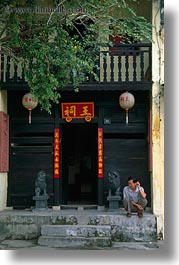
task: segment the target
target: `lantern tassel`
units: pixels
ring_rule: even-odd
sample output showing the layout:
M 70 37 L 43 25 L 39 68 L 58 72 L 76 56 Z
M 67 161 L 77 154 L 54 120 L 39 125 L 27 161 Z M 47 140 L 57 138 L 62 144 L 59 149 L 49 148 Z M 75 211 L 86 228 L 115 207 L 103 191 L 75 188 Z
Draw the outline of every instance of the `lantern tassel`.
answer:
M 32 121 L 31 116 L 31 109 L 29 109 L 29 124 L 31 124 L 31 119 Z
M 128 125 L 128 109 L 126 109 L 126 125 Z

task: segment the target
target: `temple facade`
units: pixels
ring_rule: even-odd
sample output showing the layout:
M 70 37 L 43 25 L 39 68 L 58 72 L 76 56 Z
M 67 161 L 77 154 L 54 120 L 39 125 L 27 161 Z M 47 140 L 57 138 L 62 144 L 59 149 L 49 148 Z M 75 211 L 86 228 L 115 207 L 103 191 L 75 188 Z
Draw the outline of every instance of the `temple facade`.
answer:
M 42 170 L 46 172 L 47 190 L 49 197 L 48 203 L 50 207 L 64 205 L 96 205 L 100 207 L 108 207 L 109 174 L 120 177 L 121 183 L 120 194 L 130 175 L 138 178 L 147 193 L 148 206 L 157 218 L 158 235 L 163 239 L 164 231 L 164 101 L 164 28 L 162 16 L 163 1 L 155 0 L 146 3 L 142 1 L 138 13 L 147 17 L 154 26 L 152 33 L 153 43 L 122 44 L 116 41 L 113 47 L 99 51 L 98 60 L 99 69 L 97 73 L 100 81 L 96 81 L 89 75 L 89 81 L 79 86 L 79 92 L 74 92 L 73 87 L 69 86 L 59 91 L 61 95 L 59 104 L 53 104 L 51 115 L 37 107 L 32 110 L 31 117 L 22 104 L 22 99 L 29 91 L 21 65 L 16 65 L 6 56 L 1 55 L 0 119 L 0 210 L 10 207 L 21 209 L 33 207 L 34 185 L 37 174 Z M 132 107 L 128 110 L 121 108 L 120 99 L 124 104 L 129 101 L 132 93 L 135 101 Z

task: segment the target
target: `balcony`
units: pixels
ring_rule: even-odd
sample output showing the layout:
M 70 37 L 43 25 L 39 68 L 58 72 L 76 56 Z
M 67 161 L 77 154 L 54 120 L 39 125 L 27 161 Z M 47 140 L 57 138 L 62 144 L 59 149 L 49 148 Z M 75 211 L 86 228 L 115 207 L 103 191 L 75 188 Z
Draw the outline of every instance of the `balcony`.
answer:
M 151 88 L 151 44 L 146 44 L 143 43 L 139 44 L 119 44 L 112 47 L 105 48 L 101 48 L 98 55 L 98 61 L 99 69 L 95 71 L 99 79 L 97 82 L 92 75 L 88 76 L 88 81 L 87 81 L 79 86 L 81 90 L 94 90 L 98 89 L 107 90 L 107 89 L 114 90 L 123 89 L 133 87 L 131 88 L 136 89 L 147 90 Z M 21 63 L 16 64 L 8 57 L 4 55 L 1 55 L 1 89 L 11 90 L 16 88 L 21 89 L 27 88 L 27 83 L 25 79 L 24 71 L 22 67 Z M 73 89 L 70 85 L 64 89 Z

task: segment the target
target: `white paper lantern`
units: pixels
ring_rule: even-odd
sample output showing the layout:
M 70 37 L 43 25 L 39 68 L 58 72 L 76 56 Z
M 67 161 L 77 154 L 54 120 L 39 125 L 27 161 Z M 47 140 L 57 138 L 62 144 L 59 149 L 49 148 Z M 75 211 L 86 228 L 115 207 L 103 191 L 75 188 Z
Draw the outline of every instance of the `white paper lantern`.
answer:
M 122 93 L 119 98 L 119 103 L 121 108 L 125 109 L 126 113 L 126 125 L 128 125 L 128 113 L 129 109 L 130 109 L 134 106 L 135 102 L 135 99 L 133 95 L 127 91 L 123 93 Z
M 31 113 L 33 109 L 37 107 L 38 103 L 37 97 L 36 99 L 33 94 L 29 92 L 30 93 L 25 94 L 22 99 L 22 103 L 25 108 L 28 109 L 29 113 L 29 125 L 31 122 Z

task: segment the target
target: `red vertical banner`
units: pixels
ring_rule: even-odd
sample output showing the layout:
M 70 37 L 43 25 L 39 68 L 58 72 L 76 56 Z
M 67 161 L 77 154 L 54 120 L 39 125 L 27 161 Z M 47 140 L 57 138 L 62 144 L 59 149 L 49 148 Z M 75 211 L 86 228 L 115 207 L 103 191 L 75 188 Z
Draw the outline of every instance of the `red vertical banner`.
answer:
M 103 152 L 103 128 L 98 128 L 98 178 L 103 178 L 104 176 L 104 167 Z
M 1 111 L 0 112 L 0 172 L 8 172 L 9 170 L 9 116 L 5 113 Z
M 60 129 L 56 129 L 58 128 L 54 129 L 54 178 L 56 179 L 60 178 Z

